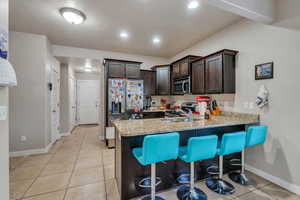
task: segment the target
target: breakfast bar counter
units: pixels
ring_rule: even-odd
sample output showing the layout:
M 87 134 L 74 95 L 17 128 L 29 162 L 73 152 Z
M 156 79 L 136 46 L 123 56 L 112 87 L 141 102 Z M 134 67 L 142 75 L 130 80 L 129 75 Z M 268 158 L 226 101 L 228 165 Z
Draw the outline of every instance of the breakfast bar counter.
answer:
M 142 147 L 144 137 L 153 134 L 159 134 L 173 132 L 178 132 L 180 135 L 180 146 L 186 145 L 189 138 L 192 137 L 210 135 L 216 135 L 221 138 L 223 134 L 240 131 L 244 131 L 248 125 L 259 123 L 259 115 L 228 112 L 224 112 L 219 116 L 213 116 L 208 120 L 203 120 L 195 119 L 190 122 L 185 120 L 185 118 L 164 118 L 150 119 L 128 120 L 115 121 L 114 124 L 116 131 L 116 144 L 115 175 L 118 187 L 122 200 L 127 200 L 150 193 L 149 182 L 150 170 L 150 166 L 143 166 L 138 163 L 132 154 L 132 149 L 136 147 Z M 161 178 L 161 182 L 156 189 L 158 191 L 168 189 L 179 185 L 182 182 L 177 178 L 184 174 L 189 173 L 189 165 L 179 160 L 173 160 L 157 164 L 157 176 Z M 195 164 L 196 180 L 200 180 L 212 176 L 206 172 L 209 166 L 217 166 L 218 162 L 216 157 L 214 159 L 197 162 Z M 236 166 L 229 165 L 229 160 L 240 158 L 240 153 L 235 154 L 224 157 L 224 172 L 227 173 L 233 170 L 240 169 Z

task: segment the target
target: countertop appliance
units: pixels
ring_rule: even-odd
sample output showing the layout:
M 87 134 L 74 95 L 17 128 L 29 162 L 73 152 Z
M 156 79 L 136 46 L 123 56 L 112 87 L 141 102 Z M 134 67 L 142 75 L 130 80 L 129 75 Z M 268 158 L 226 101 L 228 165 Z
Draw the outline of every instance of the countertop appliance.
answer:
M 183 77 L 185 78 L 180 78 L 174 79 L 173 88 L 174 88 L 173 93 L 176 94 L 186 94 L 190 93 L 191 84 L 190 77 Z
M 135 109 L 143 109 L 143 91 L 144 89 L 143 80 L 123 79 L 112 78 L 108 79 L 107 98 L 107 104 L 108 108 L 107 113 L 107 121 L 106 126 L 105 139 L 114 139 L 115 135 L 114 130 L 112 126 L 113 121 L 123 119 L 129 119 L 128 112 Z
M 196 112 L 196 106 L 199 104 L 195 102 L 185 102 L 181 104 L 181 109 L 186 112 L 189 112 L 190 109 L 192 112 Z

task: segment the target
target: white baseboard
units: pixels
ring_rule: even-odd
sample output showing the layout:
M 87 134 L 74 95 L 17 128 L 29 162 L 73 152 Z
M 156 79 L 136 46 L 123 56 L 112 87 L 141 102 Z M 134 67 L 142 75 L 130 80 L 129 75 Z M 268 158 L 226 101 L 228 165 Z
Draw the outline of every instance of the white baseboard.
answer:
M 247 170 L 259 176 L 260 176 L 265 179 L 286 189 L 291 192 L 296 193 L 294 194 L 300 195 L 300 186 L 290 183 L 280 178 L 276 177 L 261 170 L 246 164 L 246 170 Z
M 68 136 L 72 134 L 69 132 L 65 132 L 67 133 L 60 133 L 62 137 L 63 136 Z
M 36 149 L 27 150 L 21 151 L 11 152 L 10 151 L 9 156 L 12 157 L 27 156 L 40 154 L 44 154 L 48 153 L 51 148 L 53 144 L 54 143 L 49 143 L 51 144 L 48 144 L 46 148 Z

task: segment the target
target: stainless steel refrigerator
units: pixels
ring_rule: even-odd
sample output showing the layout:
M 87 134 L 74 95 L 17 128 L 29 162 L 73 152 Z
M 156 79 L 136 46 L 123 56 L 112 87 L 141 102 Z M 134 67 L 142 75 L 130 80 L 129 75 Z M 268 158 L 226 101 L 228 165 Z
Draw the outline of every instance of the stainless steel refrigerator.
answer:
M 108 79 L 107 100 L 108 111 L 107 114 L 107 125 L 105 137 L 107 139 L 114 139 L 114 135 L 112 125 L 113 120 L 127 119 L 127 111 L 132 110 L 136 108 L 143 109 L 143 91 L 144 89 L 143 80 L 125 79 Z

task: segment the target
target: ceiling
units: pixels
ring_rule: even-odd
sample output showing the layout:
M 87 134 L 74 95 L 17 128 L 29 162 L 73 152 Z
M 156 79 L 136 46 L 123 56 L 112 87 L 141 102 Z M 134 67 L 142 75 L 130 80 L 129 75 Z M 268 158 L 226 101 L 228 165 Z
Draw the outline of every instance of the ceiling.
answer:
M 187 0 L 84 0 L 10 0 L 10 30 L 29 33 L 42 34 L 47 36 L 52 44 L 63 45 L 84 48 L 114 51 L 152 56 L 169 57 L 173 56 L 208 36 L 241 19 L 241 17 L 200 2 L 200 7 L 194 10 L 187 9 Z M 74 7 L 86 13 L 87 19 L 83 24 L 77 25 L 73 25 L 66 22 L 59 13 L 58 9 L 62 7 Z M 120 39 L 119 35 L 122 30 L 126 30 L 129 34 L 129 38 L 125 40 Z M 156 35 L 161 37 L 161 44 L 157 45 L 152 45 L 152 38 Z
M 75 57 L 55 57 L 61 62 L 59 63 L 67 64 L 76 72 L 85 72 L 84 69 L 85 68 L 88 66 L 89 67 L 92 69 L 92 73 L 98 73 L 100 72 L 100 68 L 102 65 L 101 61 L 96 59 L 77 58 Z

